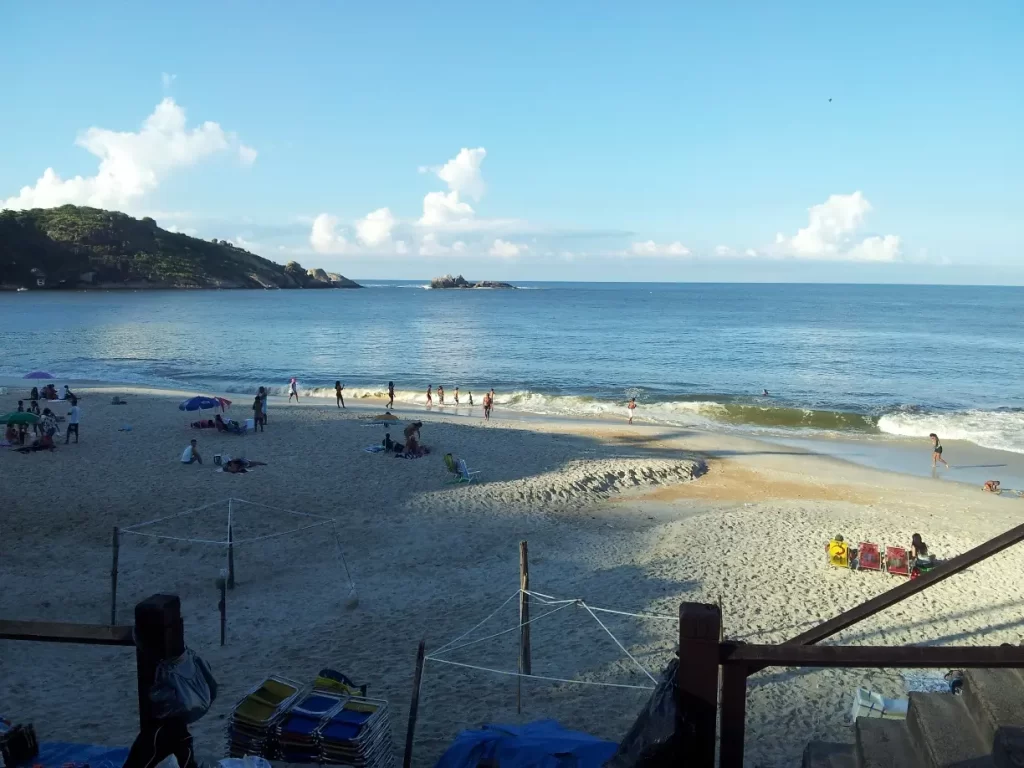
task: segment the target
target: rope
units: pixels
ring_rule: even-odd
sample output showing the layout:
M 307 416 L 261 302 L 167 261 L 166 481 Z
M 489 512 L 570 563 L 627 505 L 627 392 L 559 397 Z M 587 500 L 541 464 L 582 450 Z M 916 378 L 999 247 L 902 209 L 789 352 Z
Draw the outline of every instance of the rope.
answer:
M 216 505 L 225 503 L 225 501 L 217 501 L 199 507 L 191 508 L 187 510 L 162 517 L 153 520 L 142 522 L 128 527 L 120 528 L 121 532 L 129 532 L 135 529 L 155 524 L 156 523 L 175 518 L 190 514 L 204 510 Z
M 226 541 L 187 538 L 158 534 L 148 533 L 132 530 L 122 529 L 121 533 L 126 533 L 135 535 L 186 542 L 211 544 L 227 546 L 228 542 Z M 239 542 L 233 542 L 236 544 Z
M 678 616 L 659 614 L 635 613 L 597 607 L 589 606 L 592 611 L 638 618 L 678 621 Z M 528 590 L 524 590 L 525 594 L 538 598 L 550 604 L 569 602 L 576 602 L 576 600 L 561 600 L 545 594 L 535 592 Z
M 303 531 L 311 528 L 320 527 L 327 524 L 333 524 L 334 520 L 327 518 L 315 523 L 295 529 L 242 540 L 237 540 L 233 542 L 236 546 L 240 544 L 256 542 Z
M 641 690 L 655 690 L 650 686 L 645 686 L 577 680 L 520 673 L 516 672 L 489 668 L 456 662 L 431 656 L 429 660 L 439 663 L 514 677 L 582 685 Z
M 434 656 L 445 651 L 451 646 L 457 643 L 469 635 L 492 618 L 506 605 L 520 594 L 520 590 L 517 590 L 496 609 L 484 619 L 466 632 L 443 646 L 433 653 Z
M 356 589 L 348 567 L 346 558 L 345 558 L 336 523 L 332 518 L 331 520 L 332 528 L 338 551 L 339 556 L 342 562 L 349 584 L 351 593 L 355 593 Z
M 616 644 L 619 648 L 656 686 L 658 681 L 653 677 L 649 671 L 638 662 L 635 658 L 611 632 L 590 608 L 586 603 L 581 601 L 581 604 Z
M 328 516 L 294 511 L 270 506 L 237 498 L 233 498 L 229 501 L 246 504 L 267 509 L 274 511 L 300 516 L 322 519 L 333 519 Z
M 446 648 L 442 651 L 437 651 L 428 658 L 433 658 L 438 653 L 442 652 L 446 653 L 451 652 L 488 640 L 513 632 L 538 620 L 569 607 L 574 603 L 568 603 L 531 619 L 527 621 L 497 633 L 484 637 L 450 648 Z

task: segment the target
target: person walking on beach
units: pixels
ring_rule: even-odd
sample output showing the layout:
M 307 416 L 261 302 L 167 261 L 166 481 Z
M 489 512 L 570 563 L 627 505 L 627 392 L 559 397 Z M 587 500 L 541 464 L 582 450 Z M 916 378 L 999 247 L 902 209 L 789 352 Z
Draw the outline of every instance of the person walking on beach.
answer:
M 79 441 L 79 433 L 80 411 L 77 399 L 72 398 L 71 403 L 71 409 L 68 414 L 68 424 L 66 432 L 66 439 L 65 444 L 69 443 L 73 431 L 76 439 L 76 445 Z
M 932 441 L 933 445 L 933 469 L 936 468 L 938 462 L 941 462 L 948 470 L 949 466 L 943 456 L 943 448 L 936 433 L 930 433 L 929 437 Z
M 388 386 L 389 403 L 388 404 L 387 409 L 392 409 L 394 405 L 394 398 L 395 394 L 393 381 L 389 381 Z
M 290 405 L 293 396 L 298 404 L 299 401 L 299 396 L 297 390 L 297 380 L 295 377 L 291 377 L 289 384 L 289 396 L 288 401 Z
M 459 404 L 459 387 L 456 387 L 454 391 L 454 401 L 456 408 Z
M 629 416 L 628 423 L 631 424 L 633 423 L 633 418 L 636 407 L 636 398 L 632 397 L 629 402 L 627 406 L 629 412 Z
M 489 410 L 493 410 L 494 406 L 495 396 L 495 392 L 493 388 L 491 388 L 489 394 Z
M 254 414 L 254 431 L 265 431 L 264 427 L 265 417 L 263 409 L 264 405 L 261 396 L 257 395 L 252 406 L 252 410 Z
M 339 408 L 344 409 L 345 407 L 343 395 L 343 391 L 344 387 L 340 381 L 336 381 L 335 386 L 336 398 L 336 402 Z
M 491 397 L 489 393 L 485 392 L 483 400 L 483 408 L 484 416 L 485 420 L 489 420 L 492 406 L 492 401 Z
M 263 420 L 264 425 L 268 422 L 267 403 L 268 394 L 265 387 L 261 386 L 259 389 L 258 396 L 260 400 Z
M 472 393 L 470 390 L 468 393 L 468 398 L 469 406 L 473 407 L 474 403 Z
M 438 385 L 437 389 L 437 393 L 439 402 L 439 405 L 444 406 L 444 392 L 443 385 Z
M 37 400 L 33 399 L 27 411 L 39 417 L 41 417 L 40 409 Z M 34 435 L 39 436 L 43 435 L 42 429 L 38 421 L 33 426 Z
M 428 385 L 426 393 L 426 403 L 428 407 L 432 407 L 432 385 Z

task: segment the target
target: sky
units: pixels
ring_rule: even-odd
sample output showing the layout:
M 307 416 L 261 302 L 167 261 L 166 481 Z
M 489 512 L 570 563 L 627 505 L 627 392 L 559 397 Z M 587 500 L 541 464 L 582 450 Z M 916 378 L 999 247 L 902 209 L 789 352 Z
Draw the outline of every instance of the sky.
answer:
M 1017 0 L 984 2 L 716 3 L 517 2 L 513 3 L 180 2 L 166 6 L 98 0 L 82 5 L 13 4 L 5 9 L 0 64 L 0 208 L 48 207 L 70 203 L 120 210 L 197 237 L 225 239 L 280 263 L 292 260 L 359 278 L 420 279 L 451 272 L 475 279 L 527 280 L 848 282 L 1024 284 L 1024 5 Z

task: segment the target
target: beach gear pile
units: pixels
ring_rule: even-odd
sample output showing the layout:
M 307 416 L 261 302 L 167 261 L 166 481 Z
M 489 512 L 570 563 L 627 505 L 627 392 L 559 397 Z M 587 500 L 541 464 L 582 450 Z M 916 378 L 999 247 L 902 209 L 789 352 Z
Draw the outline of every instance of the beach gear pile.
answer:
M 392 768 L 394 762 L 388 702 L 366 697 L 366 686 L 356 686 L 347 677 L 331 670 L 323 670 L 312 685 L 302 685 L 282 677 L 270 676 L 245 696 L 233 710 L 227 730 L 228 754 L 232 757 L 251 755 L 294 763 L 342 764 L 362 768 Z
M 907 549 L 902 547 L 886 546 L 883 553 L 879 544 L 868 542 L 860 542 L 855 548 L 846 542 L 841 535 L 837 535 L 826 544 L 828 563 L 833 567 L 854 570 L 865 570 L 884 571 L 892 575 L 916 578 L 921 574 L 932 570 L 938 563 L 932 557 L 918 559 L 912 569 L 910 554 Z

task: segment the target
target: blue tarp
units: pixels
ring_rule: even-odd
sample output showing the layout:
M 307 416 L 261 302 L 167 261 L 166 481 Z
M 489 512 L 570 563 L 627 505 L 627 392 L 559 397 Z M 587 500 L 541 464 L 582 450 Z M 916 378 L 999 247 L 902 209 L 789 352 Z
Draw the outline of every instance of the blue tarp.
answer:
M 461 731 L 437 763 L 437 768 L 475 768 L 481 759 L 493 759 L 503 768 L 599 768 L 616 752 L 617 744 L 579 732 L 563 729 L 555 720 L 544 720 L 522 725 L 484 725 L 479 729 Z
M 39 765 L 45 768 L 59 768 L 67 763 L 88 763 L 91 768 L 121 768 L 126 760 L 129 751 L 127 747 L 111 747 L 61 742 L 41 742 L 39 746 L 39 755 L 31 760 L 28 765 Z

